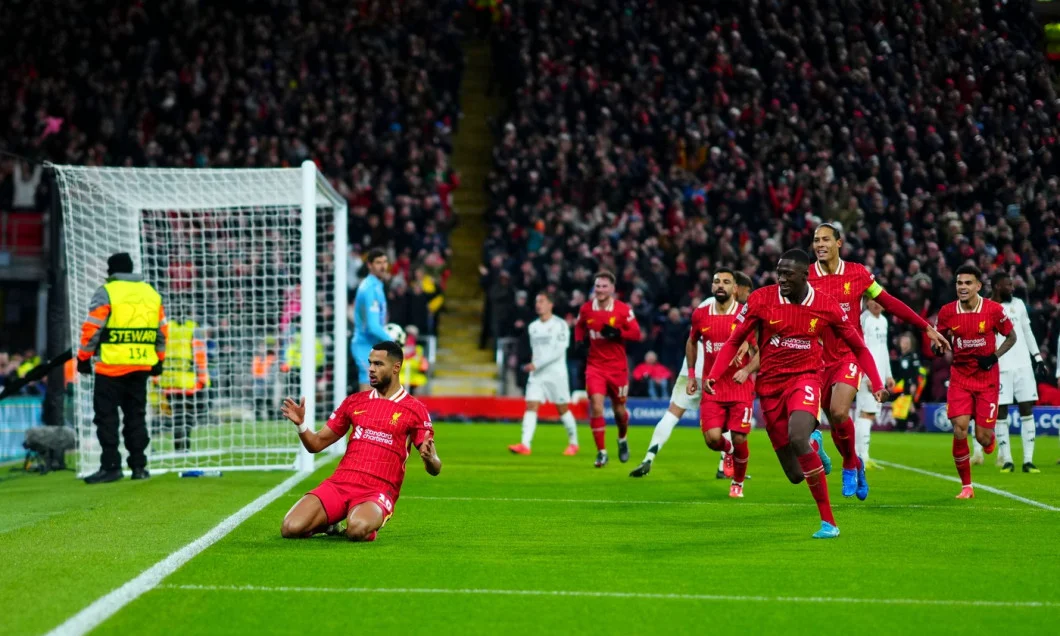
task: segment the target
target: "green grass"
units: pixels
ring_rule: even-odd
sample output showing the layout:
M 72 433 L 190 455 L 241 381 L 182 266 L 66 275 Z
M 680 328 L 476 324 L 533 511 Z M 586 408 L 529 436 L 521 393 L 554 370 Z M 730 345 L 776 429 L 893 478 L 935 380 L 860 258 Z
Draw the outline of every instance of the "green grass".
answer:
M 895 468 L 869 474 L 872 493 L 867 503 L 840 498 L 838 468 L 829 481 L 842 536 L 833 542 L 809 539 L 819 520 L 806 487 L 787 484 L 763 434 L 752 436 L 750 474 L 744 501 L 727 499 L 727 482 L 715 480 L 716 455 L 705 450 L 697 430 L 679 429 L 644 480 L 626 476 L 648 443 L 650 428 L 632 428 L 633 462 L 593 469 L 589 432 L 582 429 L 583 454 L 573 458 L 559 456 L 565 442 L 560 426 L 540 426 L 532 457 L 511 456 L 504 447 L 518 438 L 516 426 L 438 425 L 438 447 L 445 464 L 441 477 L 429 478 L 414 457 L 395 515 L 374 544 L 352 544 L 335 537 L 290 542 L 279 537 L 280 520 L 297 498 L 331 472 L 329 464 L 100 626 L 101 634 L 288 634 L 297 632 L 473 634 L 518 633 L 759 633 L 812 634 L 853 628 L 857 633 L 1053 633 L 1060 618 L 1060 514 L 982 491 L 971 501 L 956 501 L 957 484 Z M 4 574 L 0 575 L 0 633 L 42 633 L 187 543 L 286 477 L 284 473 L 231 473 L 219 479 L 181 480 L 172 476 L 88 488 L 65 475 L 15 477 L 0 483 L 0 545 L 4 546 Z M 402 588 L 445 590 L 518 590 L 766 597 L 821 597 L 870 600 L 919 599 L 945 601 L 1045 602 L 1043 607 L 1016 607 L 760 600 L 401 592 Z M 1055 437 L 1037 443 L 1042 475 L 999 474 L 993 465 L 974 467 L 975 481 L 1060 508 L 1060 470 Z M 879 434 L 873 439 L 873 456 L 945 475 L 954 474 L 948 436 Z

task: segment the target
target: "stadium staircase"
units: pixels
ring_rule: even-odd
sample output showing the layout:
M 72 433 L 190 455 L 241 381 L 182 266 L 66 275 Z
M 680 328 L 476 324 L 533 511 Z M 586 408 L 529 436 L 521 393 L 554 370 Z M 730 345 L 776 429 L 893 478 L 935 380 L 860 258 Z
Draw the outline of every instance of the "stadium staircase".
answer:
M 497 394 L 498 377 L 494 351 L 478 349 L 483 309 L 483 295 L 479 285 L 479 267 L 486 231 L 483 214 L 487 205 L 484 182 L 491 167 L 493 137 L 487 119 L 499 111 L 501 100 L 496 97 L 485 97 L 491 63 L 488 43 L 469 39 L 464 46 L 466 65 L 461 88 L 462 121 L 454 140 L 453 165 L 461 173 L 461 186 L 453 194 L 458 223 L 450 237 L 453 255 L 446 293 L 445 312 L 440 322 L 440 335 L 434 374 L 429 388 L 432 395 L 457 395 L 484 396 Z

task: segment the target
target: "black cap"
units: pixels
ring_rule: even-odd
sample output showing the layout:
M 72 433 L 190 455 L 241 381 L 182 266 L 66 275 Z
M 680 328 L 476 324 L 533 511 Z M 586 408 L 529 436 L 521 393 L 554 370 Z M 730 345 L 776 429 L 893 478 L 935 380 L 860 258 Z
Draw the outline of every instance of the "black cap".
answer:
M 131 256 L 127 253 L 123 252 L 114 254 L 109 257 L 107 262 L 108 266 L 108 275 L 112 275 L 120 273 L 132 273 L 134 265 Z

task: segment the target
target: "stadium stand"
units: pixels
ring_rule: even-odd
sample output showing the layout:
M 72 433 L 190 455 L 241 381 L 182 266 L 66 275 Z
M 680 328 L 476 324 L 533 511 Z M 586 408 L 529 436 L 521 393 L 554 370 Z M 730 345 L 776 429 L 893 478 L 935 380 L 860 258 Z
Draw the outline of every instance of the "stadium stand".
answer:
M 396 273 L 410 282 L 417 267 L 440 271 L 449 254 L 446 236 L 453 221 L 450 192 L 459 184 L 448 162 L 452 134 L 458 124 L 462 57 L 452 16 L 456 4 L 413 0 L 399 3 L 314 0 L 303 4 L 282 2 L 192 3 L 179 1 L 106 3 L 88 0 L 68 5 L 15 1 L 0 6 L 0 41 L 5 42 L 0 80 L 0 141 L 6 149 L 59 163 L 170 167 L 292 167 L 311 157 L 351 204 L 350 233 L 354 257 L 372 245 L 390 250 Z M 13 164 L 0 171 L 0 210 L 18 208 L 20 191 Z
M 689 307 L 706 293 L 713 266 L 735 266 L 767 284 L 774 258 L 790 246 L 808 247 L 814 226 L 823 220 L 838 220 L 846 230 L 846 257 L 866 263 L 886 286 L 928 317 L 953 297 L 952 271 L 969 259 L 988 271 L 1010 269 L 1045 345 L 1057 342 L 1056 309 L 1060 294 L 1060 183 L 1055 152 L 1060 104 L 1036 39 L 1042 31 L 1022 4 L 811 0 L 807 2 L 623 3 L 513 0 L 492 33 L 497 76 L 509 104 L 497 126 L 487 213 L 490 235 L 483 251 L 485 289 L 507 275 L 517 290 L 584 291 L 591 272 L 602 266 L 618 273 L 618 289 L 652 330 L 642 347 L 629 348 L 634 363 L 660 344 L 672 306 L 688 317 Z M 509 326 L 494 320 L 492 336 L 512 335 Z M 487 313 L 504 311 L 487 293 Z

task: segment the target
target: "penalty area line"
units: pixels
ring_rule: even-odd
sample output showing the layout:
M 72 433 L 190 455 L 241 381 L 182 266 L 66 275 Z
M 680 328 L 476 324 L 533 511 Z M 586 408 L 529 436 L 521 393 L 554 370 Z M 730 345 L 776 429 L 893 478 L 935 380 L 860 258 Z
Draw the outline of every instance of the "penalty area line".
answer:
M 1004 497 L 1034 507 L 1053 512 L 1060 512 L 1060 508 L 1008 492 L 1001 489 L 986 485 L 972 482 L 975 489 Z M 891 462 L 876 460 L 879 464 L 884 466 L 908 471 L 927 476 L 929 476 L 959 484 L 962 483 L 959 478 L 917 468 Z
M 145 593 L 157 587 L 160 582 L 196 556 L 223 538 L 249 518 L 280 498 L 308 477 L 312 473 L 296 473 L 219 523 L 199 538 L 179 549 L 124 584 L 98 599 L 50 631 L 47 636 L 80 636 L 93 630 L 124 607 Z M 314 461 L 313 471 L 334 458 L 327 456 Z
M 846 603 L 880 605 L 958 606 L 1013 608 L 1060 608 L 1060 603 L 1047 601 L 993 601 L 966 599 L 855 598 L 815 596 L 727 595 L 667 593 L 652 593 L 605 591 L 493 589 L 470 588 L 381 588 L 359 587 L 301 587 L 241 585 L 160 585 L 158 589 L 212 592 L 273 592 L 277 593 L 390 594 L 555 597 L 606 598 L 693 601 L 728 601 L 805 604 Z

